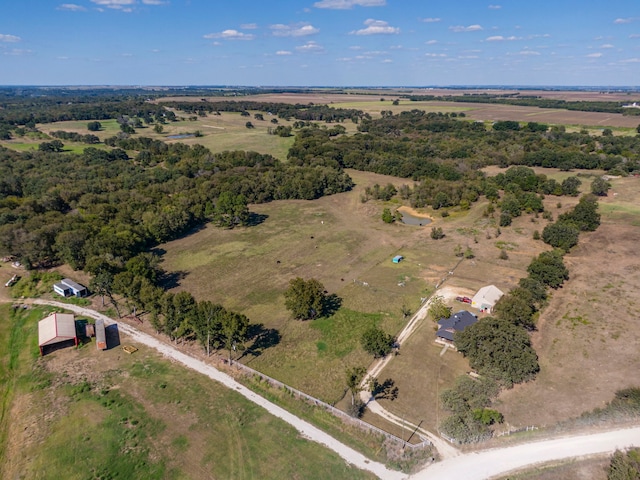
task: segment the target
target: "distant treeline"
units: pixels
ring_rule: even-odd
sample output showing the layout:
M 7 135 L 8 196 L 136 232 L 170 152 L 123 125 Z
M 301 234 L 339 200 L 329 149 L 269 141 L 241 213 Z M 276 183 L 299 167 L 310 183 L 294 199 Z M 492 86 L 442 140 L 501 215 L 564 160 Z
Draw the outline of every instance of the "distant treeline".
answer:
M 363 118 L 371 117 L 360 110 L 352 109 L 333 108 L 326 105 L 302 104 L 292 104 L 269 102 L 258 102 L 246 100 L 230 100 L 226 101 L 176 102 L 162 102 L 162 105 L 180 110 L 186 113 L 202 115 L 220 112 L 238 112 L 257 111 L 271 114 L 283 119 L 289 120 L 293 118 L 297 120 L 308 121 L 337 122 L 342 122 L 349 120 L 356 122 Z
M 630 100 L 627 102 L 595 101 L 567 101 L 559 99 L 553 99 L 536 96 L 519 96 L 517 97 L 501 95 L 483 94 L 465 94 L 461 96 L 457 95 L 436 96 L 434 95 L 406 95 L 402 97 L 414 101 L 440 101 L 470 103 L 480 103 L 501 104 L 519 106 L 529 106 L 542 108 L 563 109 L 576 111 L 593 112 L 620 113 L 626 115 L 640 115 L 640 109 L 634 108 L 624 108 L 624 105 L 630 104 L 640 99 Z

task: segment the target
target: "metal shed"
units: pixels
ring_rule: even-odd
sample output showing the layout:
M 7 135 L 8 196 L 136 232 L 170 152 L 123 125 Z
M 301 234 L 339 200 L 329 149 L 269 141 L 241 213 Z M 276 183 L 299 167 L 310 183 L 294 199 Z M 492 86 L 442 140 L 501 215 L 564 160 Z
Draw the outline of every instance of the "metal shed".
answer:
M 107 350 L 106 334 L 104 320 L 98 318 L 95 322 L 95 327 L 96 345 L 98 350 Z
M 396 255 L 392 260 L 393 263 L 399 263 L 405 258 L 401 255 Z
M 44 347 L 67 341 L 73 340 L 76 347 L 78 343 L 78 339 L 76 331 L 74 315 L 72 314 L 53 313 L 39 322 L 39 346 L 41 355 L 44 355 Z

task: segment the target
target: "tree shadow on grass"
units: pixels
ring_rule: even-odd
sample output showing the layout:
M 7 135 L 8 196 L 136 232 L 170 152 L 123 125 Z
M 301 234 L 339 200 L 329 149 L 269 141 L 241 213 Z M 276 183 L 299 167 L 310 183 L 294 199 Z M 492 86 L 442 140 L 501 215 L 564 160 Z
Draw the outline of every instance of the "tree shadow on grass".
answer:
M 188 272 L 184 271 L 176 271 L 174 272 L 166 272 L 160 277 L 159 282 L 160 286 L 167 290 L 180 286 L 180 281 L 187 277 Z
M 389 378 L 384 381 L 385 382 L 380 383 L 375 379 L 372 394 L 373 398 L 377 399 L 387 399 L 392 401 L 397 398 L 399 389 L 395 385 L 395 381 Z
M 281 336 L 278 330 L 271 328 L 265 328 L 263 324 L 251 324 L 249 327 L 247 336 L 249 340 L 253 340 L 253 343 L 244 351 L 242 356 L 247 356 L 258 357 L 267 349 L 280 343 Z
M 261 214 L 252 212 L 249 212 L 249 217 L 246 223 L 246 226 L 253 227 L 261 224 L 268 219 L 269 216 L 265 214 Z
M 334 293 L 325 297 L 323 305 L 323 316 L 329 317 L 336 313 L 340 308 L 342 304 L 342 299 Z

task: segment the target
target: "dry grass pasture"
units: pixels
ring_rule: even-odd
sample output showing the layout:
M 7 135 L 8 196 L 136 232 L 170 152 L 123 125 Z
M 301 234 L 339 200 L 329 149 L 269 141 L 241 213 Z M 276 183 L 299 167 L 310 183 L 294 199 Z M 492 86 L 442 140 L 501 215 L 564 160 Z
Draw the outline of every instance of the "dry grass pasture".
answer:
M 638 314 L 640 283 L 640 261 L 637 250 L 640 240 L 640 178 L 630 177 L 613 179 L 609 196 L 600 200 L 602 223 L 597 232 L 581 234 L 580 244 L 564 258 L 572 277 L 562 288 L 554 292 L 538 323 L 538 332 L 533 334 L 532 340 L 540 358 L 541 371 L 536 380 L 504 392 L 500 397 L 499 409 L 505 414 L 506 421 L 514 425 L 531 425 L 548 426 L 603 405 L 611 400 L 616 390 L 638 385 L 640 364 L 640 352 L 637 347 L 640 337 L 640 321 Z
M 532 240 L 532 231 L 543 228 L 547 221 L 528 215 L 522 216 L 498 236 L 496 219 L 482 215 L 487 203 L 480 202 L 467 211 L 453 211 L 447 219 L 426 210 L 446 233 L 445 238 L 437 241 L 430 238 L 431 227 L 383 224 L 380 217 L 384 204 L 376 202 L 360 203 L 360 195 L 366 186 L 391 182 L 400 185 L 404 180 L 368 173 L 350 171 L 357 185 L 353 191 L 312 201 L 287 201 L 251 206 L 252 211 L 266 217 L 262 224 L 247 229 L 223 230 L 210 226 L 185 238 L 163 245 L 165 269 L 184 274 L 179 288 L 192 292 L 198 299 L 209 299 L 246 314 L 253 321 L 279 332 L 278 343 L 255 354 L 245 354 L 242 362 L 331 403 L 344 394 L 344 370 L 351 365 L 367 365 L 371 360 L 359 346 L 359 336 L 369 325 L 378 325 L 390 333 L 397 334 L 406 323 L 401 314 L 403 304 L 415 313 L 420 303 L 460 260 L 455 255 L 455 247 L 472 248 L 476 258 L 461 263 L 446 284 L 470 295 L 480 287 L 492 283 L 507 292 L 523 276 L 532 257 L 547 247 L 541 242 Z M 292 321 L 284 307 L 283 295 L 289 280 L 297 276 L 320 279 L 330 293 L 336 293 L 343 301 L 343 308 L 332 318 L 306 322 Z M 426 383 L 421 387 L 412 382 L 418 373 L 429 367 L 421 362 L 421 357 L 403 353 L 391 362 L 393 375 L 383 372 L 383 377 L 391 376 L 400 388 L 400 397 L 396 402 L 415 409 L 415 415 L 434 424 L 429 404 L 421 400 L 433 394 L 433 383 Z M 411 339 L 416 344 L 402 348 L 409 352 L 432 347 L 433 328 L 429 324 Z M 441 377 L 443 385 L 450 385 L 454 378 L 468 368 L 462 359 L 448 360 L 456 367 Z M 396 266 L 390 259 L 398 253 L 406 259 Z M 507 250 L 509 259 L 499 260 L 501 249 Z M 439 349 L 428 357 L 439 361 Z

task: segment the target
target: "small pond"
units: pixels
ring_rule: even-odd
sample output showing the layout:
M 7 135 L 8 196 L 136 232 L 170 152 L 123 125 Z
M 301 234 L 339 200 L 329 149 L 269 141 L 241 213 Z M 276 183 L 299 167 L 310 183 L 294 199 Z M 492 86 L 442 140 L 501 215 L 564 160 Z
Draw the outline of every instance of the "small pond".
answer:
M 172 135 L 165 137 L 168 139 L 181 139 L 195 137 L 195 135 L 193 134 L 175 134 L 177 135 Z
M 421 226 L 425 226 L 431 223 L 433 221 L 427 217 L 422 217 L 413 215 L 402 209 L 397 210 L 401 213 L 402 217 L 402 223 L 409 225 Z

